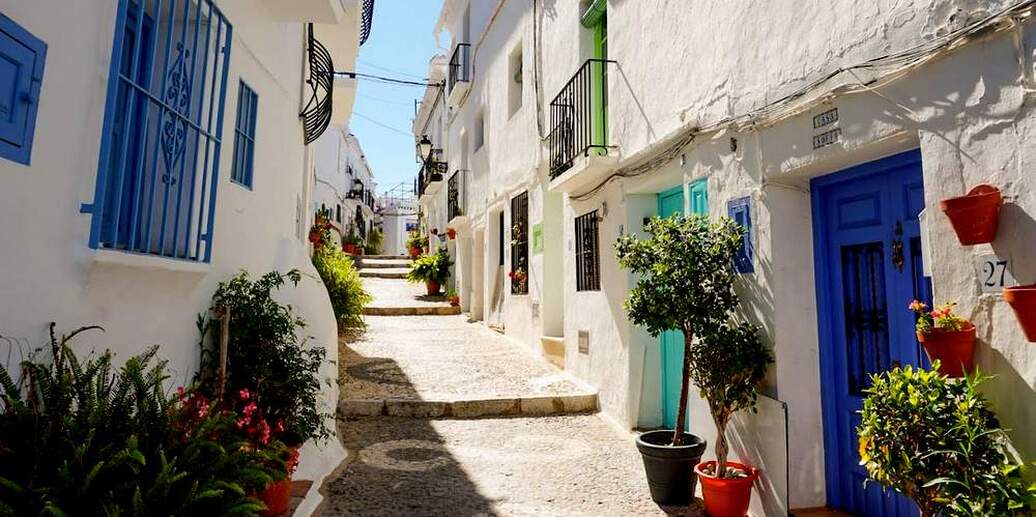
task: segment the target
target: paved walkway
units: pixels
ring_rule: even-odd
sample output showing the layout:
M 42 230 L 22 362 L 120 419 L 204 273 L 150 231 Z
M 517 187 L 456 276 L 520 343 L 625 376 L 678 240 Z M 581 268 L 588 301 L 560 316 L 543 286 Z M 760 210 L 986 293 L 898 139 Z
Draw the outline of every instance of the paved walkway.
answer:
M 417 316 L 413 315 L 368 316 L 366 333 L 341 340 L 339 348 L 340 394 L 339 434 L 349 458 L 320 488 L 325 499 L 315 515 L 428 516 L 537 515 L 563 516 L 660 515 L 664 512 L 651 501 L 639 454 L 630 435 L 615 430 L 591 412 L 596 410 L 596 392 L 549 364 L 521 345 L 460 315 Z M 375 296 L 375 307 L 440 307 L 445 301 L 423 297 L 423 286 L 406 285 L 405 280 L 364 278 L 365 285 Z M 671 515 L 698 515 L 685 508 L 669 509 Z

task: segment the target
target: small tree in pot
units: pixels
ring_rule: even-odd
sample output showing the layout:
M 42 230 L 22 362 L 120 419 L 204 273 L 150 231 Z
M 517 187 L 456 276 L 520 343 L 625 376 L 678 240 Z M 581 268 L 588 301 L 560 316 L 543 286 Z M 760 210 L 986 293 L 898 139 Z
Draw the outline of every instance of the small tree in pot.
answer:
M 638 439 L 638 447 L 643 457 L 653 499 L 661 504 L 679 504 L 687 502 L 694 490 L 693 470 L 705 449 L 705 440 L 685 432 L 692 353 L 691 347 L 695 337 L 718 334 L 738 300 L 732 288 L 736 275 L 732 262 L 742 243 L 743 229 L 728 218 L 712 224 L 703 216 L 686 217 L 675 215 L 666 219 L 654 218 L 644 227 L 650 238 L 642 239 L 630 234 L 620 238 L 616 246 L 619 264 L 639 276 L 625 303 L 631 321 L 646 328 L 655 337 L 671 328 L 681 331 L 684 338 L 684 356 L 680 396 L 674 429 L 644 433 Z

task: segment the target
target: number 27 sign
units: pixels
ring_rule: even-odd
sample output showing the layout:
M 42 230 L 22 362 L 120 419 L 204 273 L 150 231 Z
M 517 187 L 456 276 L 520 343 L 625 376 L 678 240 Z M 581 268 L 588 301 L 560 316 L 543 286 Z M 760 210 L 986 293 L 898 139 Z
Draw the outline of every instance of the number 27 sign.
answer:
M 1009 258 L 1005 257 L 1001 257 L 991 254 L 976 257 L 974 264 L 980 286 L 983 293 L 1000 293 L 1003 288 L 1014 285 L 1015 281 L 1011 274 L 1011 266 Z

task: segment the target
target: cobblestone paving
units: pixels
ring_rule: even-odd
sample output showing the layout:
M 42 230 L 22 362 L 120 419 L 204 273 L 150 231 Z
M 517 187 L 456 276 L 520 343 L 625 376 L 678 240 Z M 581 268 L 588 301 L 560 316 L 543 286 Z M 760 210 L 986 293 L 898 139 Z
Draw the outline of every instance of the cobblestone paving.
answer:
M 365 400 L 376 399 L 439 400 L 479 399 L 503 397 L 584 394 L 593 392 L 566 373 L 558 370 L 519 344 L 476 323 L 469 323 L 465 315 L 453 316 L 366 316 L 367 332 L 352 341 L 343 339 L 339 346 L 339 360 L 341 395 L 343 399 Z
M 381 417 L 340 421 L 339 432 L 350 456 L 338 473 L 321 488 L 326 500 L 314 515 L 411 516 L 477 516 L 488 515 L 603 516 L 662 515 L 666 513 L 651 501 L 638 452 L 632 439 L 617 432 L 594 415 L 579 416 L 462 420 L 430 420 Z M 667 508 L 669 515 L 698 515 L 697 511 L 687 508 Z
M 371 278 L 364 278 L 363 283 L 368 292 L 374 295 L 374 299 L 370 307 L 410 307 L 433 306 L 449 306 L 448 301 L 442 296 L 430 297 L 426 295 L 426 287 L 422 284 L 413 284 L 401 279 Z

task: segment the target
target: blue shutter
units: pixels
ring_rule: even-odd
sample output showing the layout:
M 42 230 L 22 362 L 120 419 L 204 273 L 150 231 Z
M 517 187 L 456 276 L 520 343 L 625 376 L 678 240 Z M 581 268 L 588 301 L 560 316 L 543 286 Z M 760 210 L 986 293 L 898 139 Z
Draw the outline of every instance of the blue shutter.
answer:
M 750 203 L 750 197 L 747 196 L 729 201 L 728 206 L 728 216 L 745 229 L 742 246 L 735 258 L 735 266 L 738 272 L 743 274 L 755 272 L 753 263 L 754 253 L 751 236 L 752 230 Z
M 9 18 L 0 13 L 0 156 L 26 165 L 30 163 L 32 141 L 46 54 L 46 44 L 23 29 Z
M 688 187 L 689 198 L 690 204 L 690 212 L 694 215 L 708 215 L 707 179 L 702 179 L 691 183 Z
M 254 154 L 258 96 L 243 80 L 240 84 L 235 132 L 235 142 L 233 166 L 231 180 L 249 188 L 253 187 Z

